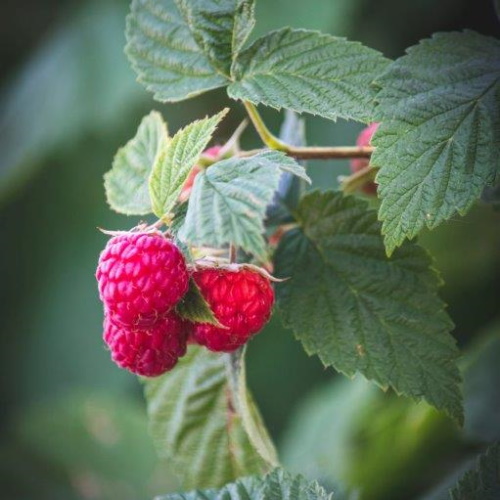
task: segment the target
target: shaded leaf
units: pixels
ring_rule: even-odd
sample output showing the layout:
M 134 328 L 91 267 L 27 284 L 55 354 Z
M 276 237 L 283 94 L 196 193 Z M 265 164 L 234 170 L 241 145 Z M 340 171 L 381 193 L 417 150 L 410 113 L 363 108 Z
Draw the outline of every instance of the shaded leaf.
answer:
M 193 322 L 214 324 L 215 325 L 220 326 L 219 322 L 216 318 L 208 303 L 204 298 L 194 280 L 191 278 L 189 282 L 189 287 L 188 291 L 177 305 L 176 307 L 176 311 L 182 318 Z
M 167 459 L 175 469 L 186 488 L 199 487 L 219 487 L 243 475 L 264 473 L 268 469 L 268 465 L 253 447 L 243 427 L 241 419 L 232 406 L 226 373 L 225 357 L 220 354 L 212 353 L 201 347 L 191 345 L 185 357 L 181 359 L 174 370 L 160 377 L 145 380 L 145 388 L 151 432 L 160 457 Z
M 285 323 L 292 329 L 309 354 L 317 354 L 325 365 L 331 365 L 351 378 L 358 371 L 384 388 L 391 387 L 397 392 L 418 400 L 423 399 L 462 422 L 463 418 L 462 398 L 459 386 L 460 378 L 456 362 L 458 351 L 453 338 L 449 333 L 453 326 L 437 293 L 440 281 L 426 252 L 416 244 L 406 244 L 391 259 L 386 256 L 375 212 L 367 210 L 366 203 L 358 199 L 331 192 L 325 193 L 314 192 L 304 197 L 297 211 L 299 228 L 286 234 L 276 252 L 275 269 L 277 277 L 291 278 L 277 286 L 278 305 Z

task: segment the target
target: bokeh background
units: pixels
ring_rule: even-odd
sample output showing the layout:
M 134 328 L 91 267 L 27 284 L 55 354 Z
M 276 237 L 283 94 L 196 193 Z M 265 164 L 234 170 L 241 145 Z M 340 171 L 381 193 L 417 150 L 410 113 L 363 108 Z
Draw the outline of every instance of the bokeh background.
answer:
M 127 0 L 3 0 L 0 18 L 0 373 L 0 497 L 8 499 L 145 499 L 177 487 L 166 464 L 158 463 L 147 433 L 141 389 L 135 377 L 114 367 L 101 341 L 102 312 L 94 278 L 97 255 L 107 239 L 95 228 L 131 228 L 138 220 L 113 214 L 106 205 L 102 181 L 117 148 L 133 136 L 141 117 L 153 108 L 162 111 L 172 130 L 230 104 L 233 110 L 219 132 L 219 141 L 227 138 L 244 116 L 242 108 L 217 91 L 176 105 L 160 105 L 137 83 L 123 52 Z M 349 381 L 322 367 L 316 358 L 308 358 L 297 341 L 274 320 L 249 346 L 249 381 L 286 466 L 320 479 L 327 487 L 362 491 L 361 499 L 446 498 L 446 486 L 489 441 L 500 438 L 500 213 L 481 203 L 468 216 L 452 220 L 420 240 L 433 254 L 446 282 L 442 292 L 456 325 L 455 335 L 466 353 L 462 362 L 466 380 L 467 426 L 461 433 L 444 417 L 427 408 L 385 393 L 361 380 Z M 470 28 L 498 38 L 500 27 L 489 0 L 416 0 L 408 3 L 397 0 L 258 0 L 256 36 L 285 25 L 316 29 L 362 41 L 393 58 L 403 54 L 405 48 L 436 31 Z M 307 136 L 310 144 L 352 144 L 362 125 L 307 118 Z M 349 172 L 346 162 L 320 162 L 309 164 L 309 172 L 323 189 L 337 186 L 337 176 Z M 277 130 L 282 118 L 277 112 L 263 111 L 271 127 Z M 244 136 L 242 145 L 251 149 L 259 144 L 251 129 Z

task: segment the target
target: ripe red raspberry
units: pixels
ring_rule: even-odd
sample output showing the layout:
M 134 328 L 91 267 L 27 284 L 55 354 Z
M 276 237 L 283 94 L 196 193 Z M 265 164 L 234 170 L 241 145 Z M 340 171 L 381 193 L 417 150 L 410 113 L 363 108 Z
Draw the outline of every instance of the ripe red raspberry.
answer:
M 176 305 L 188 290 L 189 275 L 183 255 L 172 242 L 159 233 L 128 233 L 110 238 L 100 256 L 96 274 L 100 296 L 114 322 L 126 325 L 150 325 Z
M 201 170 L 199 166 L 195 165 L 190 172 L 182 188 L 181 192 L 179 196 L 179 201 L 182 203 L 188 200 L 196 177 Z M 211 158 L 215 160 L 218 156 L 221 150 L 222 150 L 222 146 L 216 145 L 204 151 L 203 154 L 205 156 Z
M 190 333 L 191 324 L 183 320 L 174 313 L 170 313 L 160 319 L 153 325 L 149 327 L 136 327 L 117 325 L 109 317 L 105 317 L 103 338 L 110 349 L 113 361 L 119 366 L 141 376 L 151 377 L 160 375 L 173 368 L 180 357 L 185 354 L 187 337 Z
M 380 124 L 377 122 L 372 122 L 369 126 L 362 130 L 357 139 L 356 144 L 362 147 L 371 145 L 371 140 L 377 129 Z M 369 165 L 369 159 L 365 158 L 356 158 L 351 160 L 350 165 L 351 172 L 355 173 L 361 170 Z M 373 196 L 377 194 L 377 185 L 374 181 L 370 181 L 360 188 L 365 194 Z
M 260 331 L 270 317 L 274 301 L 274 293 L 269 279 L 256 271 L 237 265 L 231 265 L 226 267 L 208 268 L 200 268 L 193 273 L 193 277 L 219 322 L 228 329 L 222 328 L 209 324 L 195 324 L 193 331 L 194 339 L 200 344 L 213 351 L 231 352 L 246 343 L 250 337 Z

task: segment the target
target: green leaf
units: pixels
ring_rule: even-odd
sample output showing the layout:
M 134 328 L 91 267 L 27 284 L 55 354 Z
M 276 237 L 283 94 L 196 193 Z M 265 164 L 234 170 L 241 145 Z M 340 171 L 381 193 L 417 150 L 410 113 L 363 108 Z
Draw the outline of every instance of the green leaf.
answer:
M 314 192 L 304 197 L 297 211 L 299 228 L 286 234 L 276 252 L 275 271 L 277 276 L 290 279 L 277 285 L 278 305 L 284 320 L 303 344 L 308 354 L 317 354 L 325 365 L 331 365 L 351 378 L 358 371 L 384 388 L 391 387 L 399 394 L 404 394 L 417 400 L 424 399 L 437 408 L 445 411 L 459 421 L 463 420 L 462 398 L 459 386 L 460 378 L 456 362 L 458 354 L 454 339 L 449 333 L 453 326 L 437 293 L 440 280 L 424 250 L 416 244 L 408 243 L 391 258 L 386 256 L 375 212 L 367 210 L 366 203 L 358 199 L 331 192 L 325 193 Z
M 389 254 L 407 238 L 412 239 L 424 227 L 432 229 L 456 214 L 464 215 L 479 197 L 485 185 L 493 182 L 499 170 L 500 122 L 500 41 L 469 31 L 459 33 L 440 33 L 409 49 L 407 55 L 395 61 L 376 82 L 381 88 L 378 97 L 377 120 L 382 122 L 373 140 L 376 150 L 372 158 L 372 164 L 381 168 L 376 179 L 379 185 L 378 194 L 383 199 L 378 216 L 383 222 L 382 231 L 385 236 L 385 243 Z
M 212 353 L 201 347 L 192 346 L 173 371 L 157 378 L 145 380 L 145 388 L 151 432 L 160 456 L 168 460 L 179 475 L 186 488 L 203 487 L 218 487 L 243 475 L 252 474 L 263 474 L 269 467 L 252 445 L 243 427 L 241 418 L 235 411 L 231 402 L 224 355 Z
M 107 200 L 113 210 L 129 215 L 144 215 L 152 212 L 148 183 L 149 175 L 158 157 L 167 144 L 168 138 L 167 127 L 159 112 L 153 111 L 142 120 L 134 138 L 118 151 L 114 159 L 112 169 L 104 177 Z
M 127 20 L 127 42 L 126 51 L 138 76 L 138 80 L 154 93 L 157 100 L 164 102 L 171 102 L 193 97 L 205 91 L 227 85 L 233 58 L 238 52 L 253 28 L 254 22 L 254 0 L 133 0 L 130 14 Z
M 254 11 L 254 0 L 177 0 L 177 6 L 187 22 L 193 36 L 201 52 L 204 53 L 214 68 L 225 76 L 229 77 L 233 60 L 247 39 L 255 24 Z
M 275 449 L 256 406 L 252 398 L 247 389 L 246 380 L 245 357 L 246 348 L 241 348 L 235 352 L 227 355 L 228 379 L 231 388 L 232 402 L 237 412 L 241 417 L 244 428 L 253 446 L 267 463 L 275 466 L 279 464 Z
M 263 235 L 264 229 L 263 222 L 267 206 L 273 197 L 283 171 L 292 173 L 308 180 L 305 170 L 293 160 L 282 153 L 274 151 L 265 151 L 248 158 L 232 158 L 218 162 L 197 175 L 190 198 L 185 224 L 179 232 L 180 238 L 194 245 L 205 245 L 215 247 L 220 247 L 230 243 L 262 259 L 267 260 Z
M 275 469 L 263 478 L 255 477 L 250 477 L 239 479 L 234 483 L 228 484 L 220 490 L 216 490 L 194 491 L 186 493 L 176 493 L 156 498 L 156 500 L 247 500 L 251 499 L 266 500 L 332 500 L 332 495 L 327 493 L 317 482 L 312 482 L 299 475 L 293 475 L 281 469 Z
M 177 305 L 176 308 L 176 312 L 183 318 L 192 322 L 205 323 L 221 326 L 207 302 L 204 298 L 194 280 L 190 279 L 188 291 Z
M 210 140 L 218 124 L 227 113 L 227 108 L 212 117 L 195 121 L 177 132 L 168 145 L 157 158 L 149 180 L 149 189 L 154 213 L 159 217 L 169 213 L 175 205 L 184 184 L 191 170 Z
M 465 473 L 456 486 L 450 493 L 451 500 L 498 500 L 500 497 L 500 443 L 496 443 L 488 448 L 486 452 L 479 457 L 476 468 Z
M 229 96 L 235 99 L 247 100 L 255 104 L 261 103 L 278 109 L 285 108 L 301 113 L 305 112 L 322 116 L 331 119 L 339 117 L 367 122 L 373 119 L 373 96 L 369 86 L 373 79 L 384 70 L 388 61 L 379 53 L 358 43 L 313 31 L 284 28 L 262 37 L 238 56 L 234 66 L 233 77 L 236 81 L 230 84 L 228 88 Z

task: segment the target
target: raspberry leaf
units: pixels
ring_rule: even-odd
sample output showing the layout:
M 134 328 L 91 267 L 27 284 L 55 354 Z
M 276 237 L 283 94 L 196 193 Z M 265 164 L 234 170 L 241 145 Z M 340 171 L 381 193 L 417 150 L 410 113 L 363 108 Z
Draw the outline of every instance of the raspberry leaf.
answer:
M 160 218 L 169 213 L 177 202 L 180 193 L 190 171 L 197 161 L 210 140 L 218 124 L 227 113 L 227 108 L 212 117 L 195 121 L 177 132 L 167 146 L 156 159 L 149 181 L 149 189 L 154 213 Z
M 234 99 L 247 100 L 255 104 L 261 103 L 277 109 L 286 108 L 300 113 L 305 112 L 325 117 L 334 120 L 338 117 L 368 122 L 373 119 L 374 105 L 370 84 L 385 68 L 388 62 L 380 53 L 361 44 L 314 31 L 285 28 L 270 33 L 259 39 L 237 57 L 233 69 L 233 81 L 228 88 L 228 95 Z
M 254 25 L 254 0 L 133 0 L 127 22 L 127 41 L 126 52 L 138 76 L 138 80 L 149 90 L 154 93 L 156 99 L 163 102 L 173 102 L 192 97 L 211 89 L 225 86 L 230 82 L 229 77 L 232 60 L 246 40 Z
M 367 210 L 366 203 L 358 199 L 331 192 L 325 193 L 314 192 L 304 197 L 296 213 L 300 227 L 286 234 L 279 245 L 275 259 L 275 272 L 278 277 L 291 279 L 276 285 L 278 305 L 285 323 L 302 343 L 308 354 L 317 354 L 326 366 L 331 365 L 351 378 L 358 371 L 384 388 L 392 387 L 397 393 L 409 396 L 416 400 L 424 399 L 437 408 L 445 411 L 459 422 L 463 420 L 462 398 L 459 384 L 461 380 L 456 361 L 458 350 L 450 331 L 453 325 L 444 309 L 445 305 L 436 293 L 441 280 L 431 267 L 431 260 L 424 250 L 414 243 L 405 244 L 390 259 L 386 255 L 375 212 Z
M 265 247 L 263 222 L 266 212 L 266 208 L 273 198 L 283 172 L 289 172 L 302 178 L 309 180 L 302 166 L 282 153 L 274 151 L 266 151 L 247 158 L 232 158 L 216 163 L 196 176 L 184 224 L 178 234 L 181 239 L 195 245 L 203 245 L 218 247 L 231 243 L 263 260 L 267 260 Z
M 191 277 L 189 284 L 189 288 L 188 291 L 177 305 L 176 307 L 176 311 L 182 318 L 192 322 L 207 323 L 218 326 L 222 326 L 216 318 L 209 305 L 202 295 L 200 289 Z
M 168 133 L 167 126 L 160 113 L 154 111 L 143 118 L 134 138 L 118 151 L 114 159 L 112 169 L 104 176 L 107 201 L 113 210 L 128 215 L 144 215 L 152 212 L 151 202 L 149 194 L 148 178 L 157 158 L 168 142 Z
M 164 496 L 160 496 L 157 500 L 223 500 L 221 499 L 240 500 L 256 499 L 263 500 L 332 500 L 332 495 L 327 493 L 317 482 L 311 481 L 300 475 L 294 475 L 282 469 L 278 468 L 263 477 L 247 477 L 239 479 L 236 482 L 225 485 L 221 490 L 215 490 L 193 491 L 186 493 L 175 493 Z
M 456 486 L 450 493 L 450 500 L 495 500 L 500 498 L 500 443 L 497 442 L 488 448 L 484 454 L 480 456 L 474 469 L 465 473 Z
M 255 24 L 254 11 L 254 0 L 177 0 L 177 5 L 187 23 L 198 46 L 216 70 L 229 78 L 233 60 L 247 39 Z
M 457 214 L 464 215 L 478 198 L 486 185 L 493 182 L 500 169 L 498 153 L 500 140 L 500 41 L 469 31 L 458 33 L 439 33 L 408 50 L 408 54 L 391 64 L 377 82 L 381 89 L 378 95 L 377 120 L 382 122 L 372 142 L 377 148 L 372 158 L 372 164 L 381 168 L 376 179 L 379 185 L 378 193 L 382 200 L 379 215 L 387 249 L 389 254 L 407 238 L 411 239 L 425 227 L 432 229 Z
M 145 389 L 151 432 L 160 457 L 167 459 L 179 476 L 185 488 L 203 487 L 221 487 L 226 483 L 244 475 L 265 473 L 272 464 L 268 464 L 254 448 L 243 426 L 241 417 L 235 410 L 229 398 L 229 388 L 224 357 L 197 346 L 191 346 L 174 370 L 160 377 L 145 380 Z
M 270 464 L 277 465 L 278 461 L 275 448 L 270 438 L 260 415 L 247 389 L 246 382 L 245 353 L 247 348 L 243 347 L 232 353 L 226 355 L 229 385 L 231 389 L 231 395 L 233 404 L 237 412 L 241 415 L 242 423 L 251 443 L 265 461 Z

